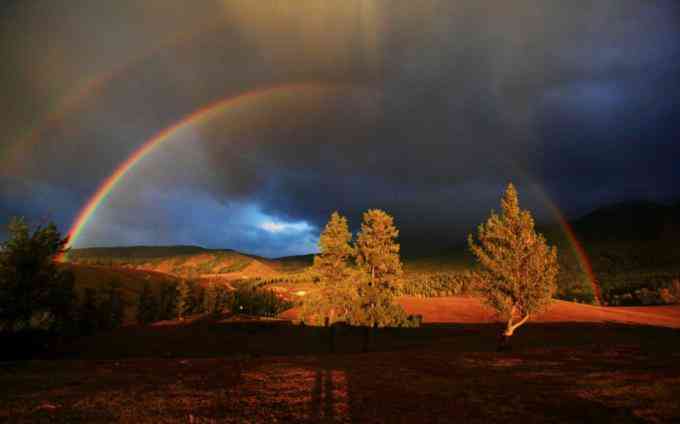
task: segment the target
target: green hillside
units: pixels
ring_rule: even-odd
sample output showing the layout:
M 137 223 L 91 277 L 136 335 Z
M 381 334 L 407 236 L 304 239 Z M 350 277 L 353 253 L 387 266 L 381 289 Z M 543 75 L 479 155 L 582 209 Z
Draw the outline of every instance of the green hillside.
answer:
M 627 202 L 598 209 L 570 223 L 586 253 L 602 292 L 605 302 L 615 304 L 640 302 L 639 291 L 643 289 L 658 290 L 671 286 L 674 280 L 680 280 L 680 248 L 677 242 L 680 238 L 680 204 L 666 205 L 647 202 Z M 184 278 L 260 279 L 270 281 L 300 281 L 295 275 L 313 263 L 313 255 L 307 255 L 267 259 L 227 249 L 217 250 L 206 249 L 196 246 L 134 246 L 76 249 L 69 252 L 69 260 L 76 264 L 152 271 Z M 595 302 L 595 294 L 589 277 L 586 273 L 572 243 L 567 237 L 562 227 L 538 227 L 539 231 L 543 233 L 550 243 L 558 247 L 561 272 L 558 278 L 558 298 L 590 303 Z M 474 267 L 474 261 L 465 244 L 436 254 L 403 256 L 405 277 L 420 280 L 431 278 L 446 280 Z
M 119 267 L 160 272 L 186 278 L 201 278 L 206 276 L 223 275 L 242 272 L 249 266 L 255 267 L 254 273 L 260 272 L 269 275 L 273 273 L 269 268 L 275 263 L 253 255 L 248 255 L 228 249 L 206 249 L 195 246 L 132 246 L 130 247 L 116 247 L 73 249 L 68 253 L 68 262 L 76 264 L 111 267 Z
M 135 316 L 140 292 L 145 284 L 149 284 L 154 292 L 158 296 L 163 286 L 176 284 L 180 280 L 173 275 L 156 272 L 123 268 L 94 266 L 77 264 L 63 264 L 74 274 L 76 293 L 81 300 L 85 289 L 90 288 L 100 290 L 105 288 L 112 283 L 120 285 L 124 309 L 124 322 L 130 323 L 135 322 Z

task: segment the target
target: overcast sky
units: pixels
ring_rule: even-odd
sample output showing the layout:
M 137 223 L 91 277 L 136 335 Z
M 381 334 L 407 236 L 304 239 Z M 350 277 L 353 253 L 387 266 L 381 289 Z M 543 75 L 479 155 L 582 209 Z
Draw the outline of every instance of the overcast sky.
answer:
M 669 201 L 680 198 L 680 6 L 677 1 L 451 1 L 184 1 L 174 0 L 101 2 L 3 1 L 0 18 L 0 222 L 21 214 L 36 222 L 53 218 L 65 233 L 78 212 L 106 178 L 150 137 L 196 110 L 220 100 L 272 87 L 306 84 L 313 88 L 281 89 L 183 128 L 138 164 L 120 182 L 77 238 L 75 247 L 140 244 L 186 244 L 231 248 L 268 256 L 308 253 L 315 249 L 319 232 L 333 209 L 347 215 L 356 229 L 363 210 L 380 207 L 394 215 L 404 243 L 441 247 L 458 244 L 490 213 L 509 180 L 517 184 L 521 202 L 543 222 L 554 220 L 548 201 L 572 218 L 608 203 L 636 199 Z

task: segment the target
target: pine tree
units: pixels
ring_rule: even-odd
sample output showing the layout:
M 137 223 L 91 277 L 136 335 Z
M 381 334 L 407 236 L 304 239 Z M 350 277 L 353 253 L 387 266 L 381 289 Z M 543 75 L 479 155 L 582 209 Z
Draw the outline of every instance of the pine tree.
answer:
M 192 301 L 191 312 L 195 314 L 201 314 L 207 311 L 204 307 L 206 291 L 201 285 L 194 281 L 190 281 L 190 297 Z
M 323 280 L 330 281 L 339 281 L 346 277 L 349 267 L 349 261 L 354 257 L 354 250 L 350 244 L 352 237 L 351 231 L 349 231 L 347 219 L 341 215 L 337 211 L 332 213 L 331 217 L 319 239 L 319 254 L 314 257 L 313 270 L 317 272 Z
M 358 266 L 363 272 L 363 277 L 359 279 L 359 307 L 354 311 L 353 322 L 360 325 L 377 326 L 395 326 L 410 325 L 407 315 L 399 305 L 393 303 L 394 289 L 402 272 L 402 265 L 399 254 L 400 246 L 396 242 L 399 232 L 395 226 L 393 218 L 382 210 L 372 209 L 364 213 L 360 232 L 357 237 L 356 249 Z
M 150 284 L 146 282 L 140 294 L 137 312 L 137 322 L 144 324 L 148 324 L 153 322 L 157 319 L 158 313 L 158 303 L 154 295 Z
M 548 246 L 544 237 L 535 231 L 533 219 L 529 211 L 520 209 L 517 191 L 513 185 L 509 184 L 501 201 L 502 213 L 499 215 L 492 211 L 487 221 L 478 227 L 478 245 L 470 234 L 468 240 L 470 249 L 477 259 L 479 266 L 474 274 L 478 282 L 478 289 L 487 304 L 492 307 L 507 324 L 504 332 L 502 346 L 506 345 L 516 329 L 527 321 L 529 316 L 547 308 L 556 289 L 556 281 L 559 268 L 556 248 Z
M 72 311 L 75 294 L 73 287 L 73 278 L 69 271 L 57 266 L 54 259 L 63 253 L 68 239 L 62 237 L 54 223 L 30 228 L 23 218 L 12 218 L 7 229 L 7 239 L 0 244 L 0 330 L 16 331 L 30 327 L 36 318 L 44 318 L 41 324 L 46 324 L 54 329 L 60 328 Z
M 178 295 L 177 284 L 168 284 L 162 286 L 160 296 L 160 302 L 158 319 L 162 320 L 166 320 L 173 319 L 177 317 L 177 313 Z
M 203 309 L 205 313 L 214 314 L 221 312 L 224 307 L 225 298 L 226 292 L 224 286 L 220 285 L 213 281 L 211 281 L 205 289 L 205 292 L 203 300 Z
M 178 294 L 177 299 L 177 315 L 179 319 L 183 319 L 189 313 L 191 306 L 191 289 L 189 285 L 186 280 L 181 280 L 178 286 L 177 290 Z
M 399 255 L 400 245 L 395 241 L 399 234 L 392 217 L 380 209 L 371 209 L 364 213 L 362 226 L 357 238 L 357 265 L 369 275 L 369 284 L 373 286 L 382 286 L 389 287 L 397 283 L 397 278 L 402 274 L 402 266 Z
M 349 321 L 357 301 L 357 286 L 352 277 L 350 262 L 353 258 L 355 251 L 350 244 L 352 235 L 349 229 L 347 219 L 337 212 L 333 212 L 319 239 L 319 254 L 315 256 L 311 272 L 317 275 L 319 279 L 319 291 L 306 297 L 301 310 L 301 319 L 310 324 L 322 325 L 327 322 L 331 324 L 338 321 Z
M 217 297 L 216 286 L 215 282 L 210 281 L 205 289 L 205 293 L 203 299 L 203 308 L 205 313 L 212 314 L 216 312 L 215 310 Z

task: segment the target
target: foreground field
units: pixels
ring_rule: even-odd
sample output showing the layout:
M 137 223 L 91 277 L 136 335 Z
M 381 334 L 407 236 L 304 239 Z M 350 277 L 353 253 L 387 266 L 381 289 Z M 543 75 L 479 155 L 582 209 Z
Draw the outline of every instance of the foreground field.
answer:
M 198 317 L 180 322 L 164 322 L 149 326 L 133 326 L 56 345 L 37 360 L 0 363 L 0 405 L 0 422 L 124 422 L 128 423 L 293 422 L 617 422 L 680 422 L 680 307 L 600 308 L 557 301 L 549 311 L 519 330 L 510 352 L 496 353 L 496 338 L 501 327 L 477 299 L 463 297 L 430 299 L 405 298 L 399 300 L 410 312 L 423 314 L 426 324 L 419 329 L 380 329 L 368 332 L 361 328 L 337 327 L 332 345 L 328 328 L 301 327 L 284 320 L 263 320 L 227 315 L 214 319 Z
M 376 335 L 369 353 L 314 354 L 277 356 L 248 354 L 203 358 L 182 355 L 193 353 L 189 347 L 172 358 L 88 360 L 77 359 L 3 363 L 0 372 L 0 382 L 5 389 L 0 396 L 0 421 L 17 422 L 197 422 L 490 422 L 667 422 L 680 420 L 680 352 L 680 334 L 677 330 L 651 327 L 581 324 L 545 324 L 528 326 L 518 339 L 512 352 L 500 354 L 493 351 L 496 327 L 487 325 L 426 326 L 408 345 L 396 343 L 403 335 L 387 332 Z M 250 330 L 254 353 L 265 340 L 287 346 L 292 354 L 301 339 L 283 339 L 299 328 L 284 326 L 274 333 L 254 326 Z M 185 342 L 196 344 L 206 334 L 187 332 Z M 320 334 L 308 334 L 308 344 L 319 344 Z M 222 327 L 225 335 L 239 331 Z M 228 343 L 224 335 L 218 340 Z

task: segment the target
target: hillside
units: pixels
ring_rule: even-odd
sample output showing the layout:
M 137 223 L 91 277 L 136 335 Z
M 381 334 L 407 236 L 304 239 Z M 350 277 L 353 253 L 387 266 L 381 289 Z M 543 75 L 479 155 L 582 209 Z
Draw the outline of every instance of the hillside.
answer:
M 680 233 L 680 204 L 667 205 L 645 201 L 635 201 L 614 204 L 600 208 L 572 222 L 572 227 L 585 241 L 592 240 L 600 242 L 607 241 L 652 241 L 677 240 Z
M 248 255 L 230 249 L 207 249 L 195 246 L 132 246 L 130 247 L 115 247 L 74 249 L 69 252 L 68 259 L 70 263 L 88 265 L 93 265 L 114 268 L 124 268 L 158 272 L 184 278 L 237 279 L 241 278 L 268 277 L 278 274 L 287 267 L 277 262 L 252 255 Z
M 680 277 L 680 248 L 677 242 L 680 238 L 680 204 L 665 205 L 648 202 L 628 202 L 603 207 L 572 221 L 570 225 L 587 254 L 607 303 L 628 304 L 640 303 L 638 290 L 646 288 L 658 291 Z M 313 255 L 307 255 L 267 259 L 228 249 L 213 250 L 194 246 L 134 246 L 76 249 L 69 253 L 69 261 L 76 264 L 105 266 L 159 272 L 183 278 L 206 279 L 226 281 L 247 278 L 263 278 L 286 277 L 300 272 L 312 263 Z M 589 303 L 594 301 L 593 287 L 583 268 L 581 259 L 577 257 L 573 245 L 561 227 L 539 227 L 539 231 L 543 233 L 550 243 L 558 246 L 561 271 L 559 278 L 558 298 Z M 431 255 L 407 255 L 403 258 L 405 275 L 459 272 L 474 266 L 474 260 L 464 243 L 456 247 Z
M 571 227 L 586 253 L 596 278 L 605 296 L 605 302 L 635 303 L 636 290 L 646 288 L 657 290 L 680 278 L 680 203 L 669 205 L 638 201 L 615 204 L 600 208 L 570 222 Z M 584 272 L 581 261 L 576 255 L 573 243 L 568 239 L 563 228 L 559 226 L 538 226 L 538 231 L 544 234 L 549 243 L 558 246 L 560 268 L 558 296 L 563 299 L 590 303 L 595 299 L 589 277 Z M 437 255 L 426 257 L 404 258 L 406 272 L 442 272 L 459 270 L 474 267 L 474 258 L 469 254 L 466 244 L 462 243 L 456 247 Z
M 159 272 L 132 269 L 76 264 L 62 264 L 74 274 L 76 291 L 79 297 L 86 288 L 103 289 L 110 283 L 116 283 L 120 285 L 124 307 L 124 322 L 131 323 L 136 321 L 135 316 L 139 295 L 145 284 L 149 283 L 157 296 L 164 285 L 174 284 L 178 283 L 178 278 L 172 275 Z

